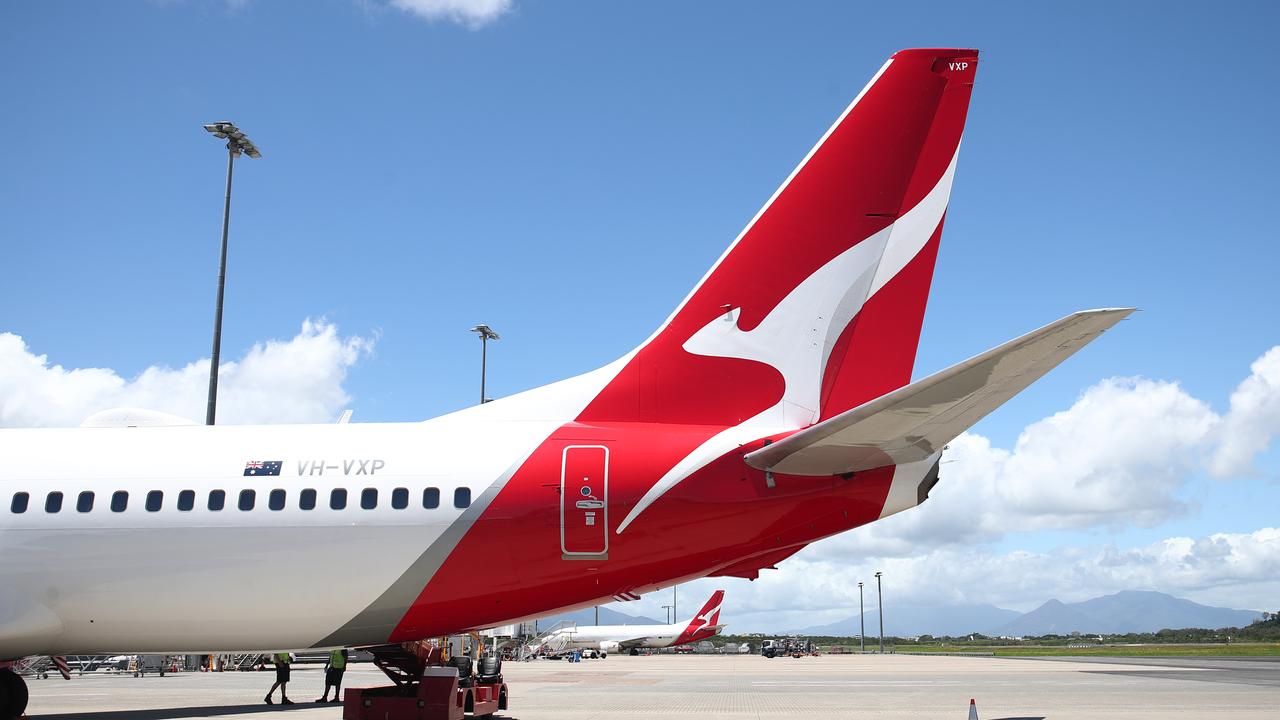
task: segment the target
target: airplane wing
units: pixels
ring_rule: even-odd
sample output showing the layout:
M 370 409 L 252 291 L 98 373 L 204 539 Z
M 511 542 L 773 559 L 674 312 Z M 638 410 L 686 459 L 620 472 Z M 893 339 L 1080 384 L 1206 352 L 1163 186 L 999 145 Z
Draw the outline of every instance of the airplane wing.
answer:
M 1132 312 L 1133 308 L 1080 311 L 1030 333 L 789 436 L 744 456 L 750 467 L 779 473 L 809 476 L 834 475 L 926 459 L 971 426 Z
M 644 636 L 618 641 L 619 648 L 628 649 L 632 647 L 640 647 L 648 638 L 647 636 Z

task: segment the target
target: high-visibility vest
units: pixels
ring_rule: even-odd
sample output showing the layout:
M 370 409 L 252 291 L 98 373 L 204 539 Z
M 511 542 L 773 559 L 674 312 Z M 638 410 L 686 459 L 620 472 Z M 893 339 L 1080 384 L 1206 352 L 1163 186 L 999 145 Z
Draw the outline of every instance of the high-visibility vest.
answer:
M 277 664 L 290 664 L 290 653 L 278 653 L 274 655 L 273 661 Z
M 329 663 L 331 669 L 337 670 L 341 670 L 345 669 L 346 659 L 343 655 L 341 649 L 331 651 Z

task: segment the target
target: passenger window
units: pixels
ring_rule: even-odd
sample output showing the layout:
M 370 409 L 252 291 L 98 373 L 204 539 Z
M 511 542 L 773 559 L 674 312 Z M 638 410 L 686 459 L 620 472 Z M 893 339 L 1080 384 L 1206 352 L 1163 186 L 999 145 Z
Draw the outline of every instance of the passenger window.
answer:
M 374 488 L 365 488 L 361 494 L 361 508 L 368 510 L 375 509 L 377 505 L 378 491 Z
M 439 507 L 440 496 L 439 489 L 432 487 L 424 488 L 423 497 L 423 507 L 427 509 L 433 509 Z
M 79 494 L 77 501 L 77 511 L 83 513 L 89 512 L 93 509 L 95 494 L 91 491 L 84 491 Z
M 471 503 L 471 492 L 470 488 L 464 487 L 458 487 L 454 493 L 454 504 L 455 508 L 467 508 Z
M 184 490 L 179 493 L 177 505 L 178 510 L 184 512 L 192 510 L 194 506 L 195 492 L 192 490 Z
M 254 508 L 256 499 L 256 492 L 251 489 L 245 489 L 240 492 L 238 503 L 238 508 L 242 511 L 249 511 Z
M 63 503 L 63 493 L 58 491 L 54 491 L 47 494 L 45 509 L 47 513 L 56 513 L 60 511 Z
M 406 508 L 408 504 L 409 494 L 407 488 L 394 488 L 392 496 L 392 507 L 395 509 L 402 509 Z
M 154 491 L 149 491 L 146 498 L 145 507 L 148 512 L 156 512 L 161 509 L 163 501 L 163 492 L 158 490 L 152 490 Z
M 117 491 L 113 493 L 111 504 L 111 510 L 118 513 L 123 512 L 127 509 L 129 495 L 127 491 Z
M 284 508 L 286 501 L 286 492 L 282 489 L 273 489 L 269 496 L 269 510 L 278 511 Z
M 336 510 L 341 510 L 345 508 L 347 503 L 347 490 L 340 488 L 336 488 L 331 492 L 330 505 L 331 509 Z
M 315 490 L 309 488 L 301 491 L 299 497 L 299 507 L 303 510 L 311 510 L 315 508 L 317 494 Z
M 11 512 L 17 514 L 24 513 L 27 509 L 29 502 L 29 494 L 26 492 L 18 492 L 13 495 L 11 503 Z
M 208 499 L 207 507 L 209 511 L 221 511 L 225 505 L 225 491 L 221 489 L 210 491 Z

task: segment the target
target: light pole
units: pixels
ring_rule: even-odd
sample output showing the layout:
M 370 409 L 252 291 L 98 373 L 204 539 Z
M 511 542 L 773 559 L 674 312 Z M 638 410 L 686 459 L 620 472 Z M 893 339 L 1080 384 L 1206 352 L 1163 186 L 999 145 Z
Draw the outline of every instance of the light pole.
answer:
M 222 322 L 228 239 L 228 231 L 234 159 L 243 153 L 254 159 L 261 158 L 260 152 L 247 136 L 233 124 L 227 121 L 204 125 L 204 129 L 212 134 L 215 138 L 227 140 L 228 160 L 219 270 L 215 309 L 214 330 L 206 418 L 206 425 L 215 424 L 218 374 L 220 358 L 220 339 Z
M 478 334 L 482 342 L 482 354 L 481 395 L 480 402 L 483 404 L 491 400 L 486 397 L 486 390 L 487 342 L 490 340 L 499 340 L 501 337 L 486 324 L 479 324 L 469 330 Z
M 670 605 L 663 605 L 664 610 L 667 614 L 666 613 L 666 617 L 668 624 L 673 623 L 670 612 L 673 606 Z
M 878 598 L 879 612 L 879 650 L 880 654 L 884 654 L 884 634 L 883 611 L 883 603 L 881 583 L 882 572 L 876 572 Z
M 673 593 L 672 616 L 672 623 L 676 622 L 678 618 L 677 605 L 677 590 L 678 586 L 673 586 Z
M 860 653 L 865 653 L 865 621 L 863 597 L 863 582 L 858 582 L 860 606 Z

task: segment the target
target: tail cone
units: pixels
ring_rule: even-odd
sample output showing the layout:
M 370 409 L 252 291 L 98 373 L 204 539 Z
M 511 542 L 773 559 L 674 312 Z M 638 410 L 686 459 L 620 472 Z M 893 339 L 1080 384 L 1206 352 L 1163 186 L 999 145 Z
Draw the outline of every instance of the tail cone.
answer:
M 974 699 L 971 699 L 969 709 L 968 720 L 978 720 L 978 716 L 976 706 Z

